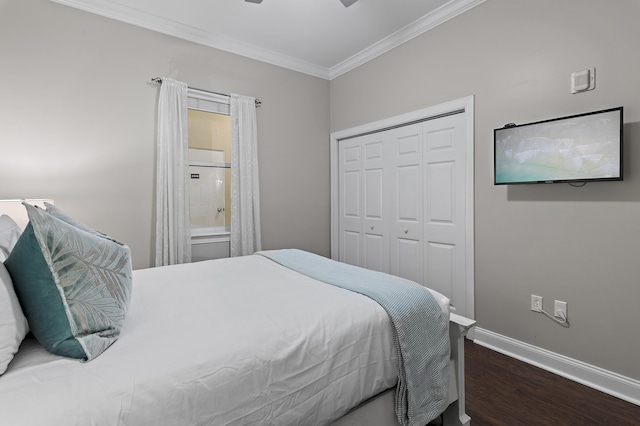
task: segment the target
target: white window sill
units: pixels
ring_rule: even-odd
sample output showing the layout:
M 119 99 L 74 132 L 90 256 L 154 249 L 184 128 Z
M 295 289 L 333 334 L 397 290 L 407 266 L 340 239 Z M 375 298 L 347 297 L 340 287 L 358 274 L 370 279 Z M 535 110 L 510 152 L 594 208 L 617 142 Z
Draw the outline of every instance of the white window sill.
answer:
M 191 244 L 203 244 L 215 242 L 226 242 L 230 241 L 230 230 L 226 227 L 191 227 Z

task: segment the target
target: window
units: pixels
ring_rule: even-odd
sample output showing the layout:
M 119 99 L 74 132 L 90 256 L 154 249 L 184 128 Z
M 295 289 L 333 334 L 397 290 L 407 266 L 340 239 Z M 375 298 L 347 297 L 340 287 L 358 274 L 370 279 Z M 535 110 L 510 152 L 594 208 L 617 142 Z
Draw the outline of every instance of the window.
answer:
M 190 196 L 190 211 L 192 230 L 192 236 L 219 235 L 228 235 L 230 231 L 231 204 L 230 199 L 230 169 L 231 165 L 229 101 L 227 97 L 197 90 L 189 89 L 188 96 L 188 121 Z

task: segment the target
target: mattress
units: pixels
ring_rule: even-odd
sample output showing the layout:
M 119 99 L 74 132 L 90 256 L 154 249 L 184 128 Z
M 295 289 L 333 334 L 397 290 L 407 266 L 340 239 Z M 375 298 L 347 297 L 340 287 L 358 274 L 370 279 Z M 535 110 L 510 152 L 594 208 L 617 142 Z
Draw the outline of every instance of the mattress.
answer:
M 90 362 L 84 363 L 48 354 L 36 341 L 27 338 L 5 374 L 0 379 L 0 423 L 14 426 L 33 425 L 241 425 L 326 424 L 338 418 L 363 401 L 396 384 L 397 362 L 388 315 L 378 304 L 364 296 L 310 279 L 259 255 L 234 258 L 134 271 L 133 292 L 128 318 L 119 339 L 104 353 Z M 434 291 L 437 300 L 448 316 L 448 299 Z

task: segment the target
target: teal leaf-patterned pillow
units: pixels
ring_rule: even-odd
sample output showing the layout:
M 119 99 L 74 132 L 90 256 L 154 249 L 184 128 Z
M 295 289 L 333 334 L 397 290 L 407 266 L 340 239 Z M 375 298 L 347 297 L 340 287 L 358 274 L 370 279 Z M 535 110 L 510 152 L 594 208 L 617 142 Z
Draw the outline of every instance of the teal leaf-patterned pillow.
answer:
M 73 226 L 87 232 L 100 237 L 105 238 L 121 245 L 123 245 L 121 242 L 107 235 L 88 226 L 78 222 L 73 218 L 68 215 L 54 205 L 47 202 L 44 202 L 46 209 L 45 211 L 51 215 L 63 221 L 68 223 Z
M 55 217 L 38 208 L 25 204 L 30 221 L 5 263 L 13 281 L 15 291 L 33 335 L 51 353 L 89 361 L 101 354 L 118 338 L 124 323 L 130 299 L 132 274 L 130 251 L 127 246 L 79 228 Z

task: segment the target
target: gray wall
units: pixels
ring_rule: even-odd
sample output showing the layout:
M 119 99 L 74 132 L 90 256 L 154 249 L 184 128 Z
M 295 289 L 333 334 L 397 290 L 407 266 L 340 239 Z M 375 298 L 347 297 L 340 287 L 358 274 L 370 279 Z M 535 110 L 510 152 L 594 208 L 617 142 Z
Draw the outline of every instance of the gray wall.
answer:
M 53 198 L 59 207 L 78 219 L 127 243 L 132 250 L 135 269 L 151 266 L 153 257 L 154 187 L 156 106 L 158 89 L 148 84 L 153 76 L 166 76 L 187 82 L 191 86 L 226 93 L 233 92 L 258 97 L 264 104 L 258 111 L 258 126 L 263 242 L 264 249 L 297 247 L 325 255 L 329 255 L 329 86 L 327 81 L 167 36 L 44 0 L 0 0 L 0 198 Z
M 479 327 L 640 380 L 638 325 L 640 321 L 640 214 L 640 58 L 638 52 L 640 5 L 636 0 L 619 0 L 613 4 L 598 0 L 488 0 L 483 4 L 331 82 L 331 131 L 336 131 L 466 96 L 475 94 L 475 309 Z M 623 105 L 625 109 L 625 182 L 590 183 L 580 189 L 564 184 L 506 187 L 493 185 L 493 129 L 510 122 L 522 123 Z M 571 327 L 566 329 L 530 309 L 530 294 L 544 296 L 544 309 L 553 311 L 553 299 L 567 301 Z M 591 67 L 596 67 L 596 90 L 570 95 L 570 73 Z
M 152 76 L 169 76 L 197 87 L 256 96 L 264 102 L 258 113 L 263 242 L 265 248 L 297 247 L 329 256 L 329 130 L 336 131 L 473 94 L 476 98 L 475 150 L 476 314 L 480 327 L 640 380 L 637 302 L 640 298 L 640 148 L 640 100 L 637 79 L 640 74 L 638 51 L 640 6 L 636 0 L 617 0 L 615 7 L 599 0 L 490 0 L 433 30 L 330 82 L 124 24 L 43 0 L 0 0 L 0 198 L 52 198 L 71 215 L 130 244 L 136 269 L 149 266 L 152 260 L 153 230 L 156 89 L 146 84 Z M 520 123 L 620 105 L 625 106 L 625 181 L 574 188 L 567 185 L 504 187 L 492 186 L 492 130 L 508 122 Z M 543 295 L 548 310 L 555 298 L 568 301 L 571 326 L 568 330 L 529 310 L 530 294 Z M 569 74 L 590 67 L 597 67 L 597 90 L 575 95 L 569 94 Z

